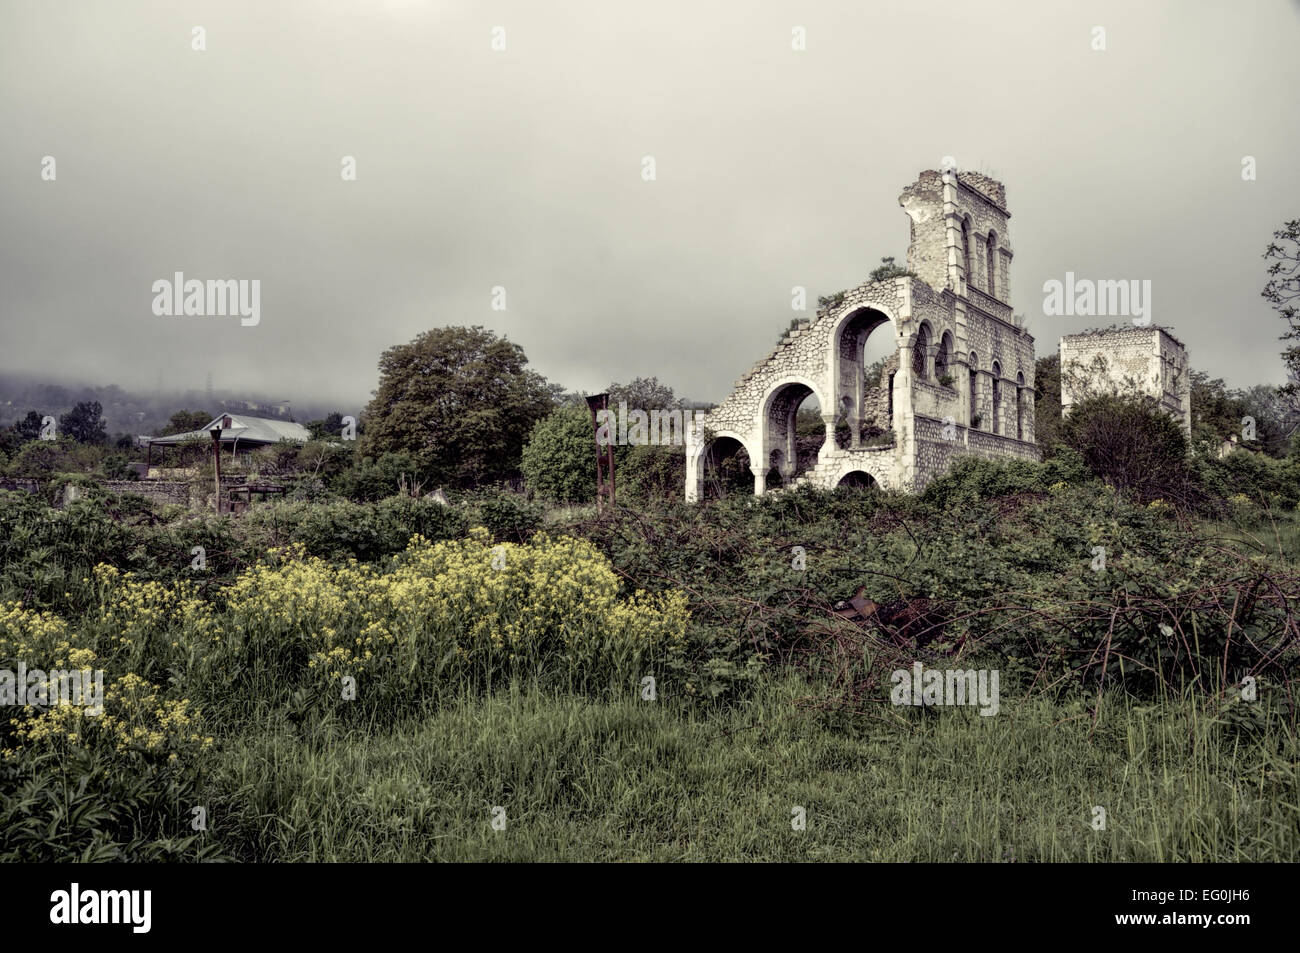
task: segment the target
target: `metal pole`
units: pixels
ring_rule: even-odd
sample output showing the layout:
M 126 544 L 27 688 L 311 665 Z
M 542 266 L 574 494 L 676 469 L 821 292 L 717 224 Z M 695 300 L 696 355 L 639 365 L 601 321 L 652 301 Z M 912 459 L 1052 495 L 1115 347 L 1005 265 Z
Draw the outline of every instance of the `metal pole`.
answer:
M 215 509 L 217 514 L 222 513 L 221 488 L 220 474 L 221 470 L 220 445 L 220 438 L 221 430 L 218 426 L 211 429 L 213 441 L 215 476 Z

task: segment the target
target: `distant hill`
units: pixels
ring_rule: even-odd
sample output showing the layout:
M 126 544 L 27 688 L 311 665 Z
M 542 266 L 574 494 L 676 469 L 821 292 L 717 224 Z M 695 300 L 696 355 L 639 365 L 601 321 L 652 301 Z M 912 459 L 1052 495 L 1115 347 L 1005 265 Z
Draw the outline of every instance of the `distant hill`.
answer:
M 224 411 L 242 411 L 260 416 L 304 422 L 323 418 L 332 411 L 355 412 L 353 408 L 314 402 L 294 403 L 291 408 L 263 395 L 214 391 L 212 407 L 205 390 L 193 389 L 183 391 L 131 392 L 116 385 L 98 386 L 60 382 L 45 376 L 0 372 L 0 426 L 11 425 L 32 410 L 58 417 L 82 401 L 100 401 L 110 437 L 122 433 L 137 435 L 156 433 L 164 427 L 173 413 L 179 410 L 200 410 L 214 416 Z

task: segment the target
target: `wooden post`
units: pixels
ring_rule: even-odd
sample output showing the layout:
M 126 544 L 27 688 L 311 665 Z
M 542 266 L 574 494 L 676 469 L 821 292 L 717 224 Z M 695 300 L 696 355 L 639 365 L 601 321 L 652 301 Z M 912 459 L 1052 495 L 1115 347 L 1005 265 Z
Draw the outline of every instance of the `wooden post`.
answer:
M 215 509 L 217 514 L 222 513 L 221 488 L 220 474 L 221 470 L 220 445 L 220 437 L 221 431 L 220 427 L 213 427 L 210 432 L 213 439 L 214 460 L 215 474 Z
M 615 481 L 613 441 L 612 437 L 603 448 L 598 437 L 600 426 L 597 417 L 597 411 L 608 409 L 608 393 L 588 397 L 587 401 L 591 414 L 593 424 L 596 454 L 596 496 L 598 511 L 606 501 L 612 506 L 615 501 Z M 606 424 L 610 423 L 607 415 Z

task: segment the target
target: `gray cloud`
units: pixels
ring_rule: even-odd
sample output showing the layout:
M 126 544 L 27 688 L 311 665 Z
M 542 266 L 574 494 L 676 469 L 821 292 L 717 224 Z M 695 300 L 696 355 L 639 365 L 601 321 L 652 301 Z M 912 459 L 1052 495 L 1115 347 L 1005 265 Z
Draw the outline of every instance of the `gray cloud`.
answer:
M 882 255 L 905 256 L 909 229 L 897 193 L 944 156 L 1004 180 L 1012 213 L 1013 307 L 1027 316 L 1041 355 L 1055 352 L 1057 337 L 1103 321 L 1042 315 L 1043 281 L 1065 276 L 1151 279 L 1155 322 L 1174 326 L 1198 367 L 1237 385 L 1282 381 L 1278 319 L 1259 295 L 1270 232 L 1299 211 L 1295 195 L 1300 129 L 1294 121 L 1294 48 L 1300 17 L 1295 3 L 1040 4 L 754 2 L 718 4 L 316 2 L 7 3 L 0 10 L 0 369 L 47 371 L 133 388 L 198 386 L 210 370 L 217 388 L 358 405 L 375 385 L 378 354 L 432 326 L 481 323 L 522 344 L 537 370 L 575 390 L 653 373 L 685 395 L 717 401 L 790 321 L 790 287 L 805 285 L 810 299 L 860 283 Z M 155 318 L 150 286 L 178 270 L 197 278 L 260 278 L 262 323 L 243 329 L 236 318 Z M 356 156 L 358 181 L 341 181 L 342 156 Z M 1241 181 L 1242 156 L 1256 156 L 1258 181 Z M 640 158 L 654 155 L 658 181 L 641 181 Z M 57 182 L 40 180 L 43 155 L 57 158 Z M 507 51 L 490 50 L 492 26 L 506 27 Z M 793 26 L 807 29 L 807 51 L 789 49 Z M 1092 26 L 1105 26 L 1108 50 L 1090 49 Z M 490 310 L 495 285 L 507 288 L 508 311 Z M 206 28 L 207 51 L 190 50 L 194 25 Z

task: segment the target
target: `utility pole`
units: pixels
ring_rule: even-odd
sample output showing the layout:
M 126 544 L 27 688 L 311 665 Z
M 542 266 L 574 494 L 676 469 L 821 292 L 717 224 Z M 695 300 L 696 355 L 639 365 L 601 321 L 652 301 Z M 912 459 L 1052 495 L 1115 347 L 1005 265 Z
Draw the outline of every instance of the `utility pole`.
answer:
M 221 481 L 220 477 L 221 471 L 220 444 L 221 426 L 217 425 L 210 429 L 213 440 L 213 453 L 215 477 L 215 509 L 217 514 L 222 513 L 221 490 Z
M 608 440 L 602 447 L 599 435 L 600 424 L 597 420 L 597 411 L 608 410 L 609 393 L 586 397 L 593 423 L 596 453 L 596 500 L 599 511 L 606 502 L 612 506 L 615 501 L 615 472 L 613 440 Z M 608 413 L 605 421 L 608 426 Z

